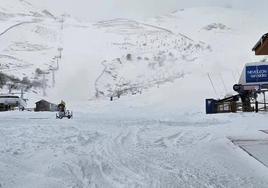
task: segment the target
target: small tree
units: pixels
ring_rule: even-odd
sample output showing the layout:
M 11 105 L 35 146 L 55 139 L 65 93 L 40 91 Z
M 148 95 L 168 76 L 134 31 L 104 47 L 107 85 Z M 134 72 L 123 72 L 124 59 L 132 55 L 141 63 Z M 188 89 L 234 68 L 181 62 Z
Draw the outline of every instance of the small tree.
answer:
M 40 68 L 37 68 L 35 71 L 37 75 L 39 75 L 44 74 L 44 70 L 43 72 Z
M 7 79 L 6 75 L 2 73 L 0 73 L 0 88 L 3 88 L 4 85 L 6 85 Z
M 30 85 L 31 83 L 31 82 L 28 77 L 23 77 L 22 81 L 20 82 L 25 85 Z
M 126 58 L 127 58 L 128 61 L 131 61 L 132 59 L 132 55 L 131 54 L 127 54 Z

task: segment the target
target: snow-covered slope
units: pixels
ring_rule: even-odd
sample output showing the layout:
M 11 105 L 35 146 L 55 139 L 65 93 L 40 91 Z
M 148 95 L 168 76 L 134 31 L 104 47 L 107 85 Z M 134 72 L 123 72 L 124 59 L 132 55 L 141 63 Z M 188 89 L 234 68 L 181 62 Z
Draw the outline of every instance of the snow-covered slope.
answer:
M 37 67 L 51 74 L 47 76 L 47 85 L 51 85 L 52 73 L 48 70 L 56 66 L 54 56 L 58 55 L 57 48 L 61 45 L 64 49 L 61 65 L 65 65 L 56 73 L 56 87 L 50 90 L 48 94 L 52 99 L 85 100 L 96 97 L 120 96 L 131 94 L 143 94 L 131 98 L 134 103 L 145 102 L 155 104 L 170 104 L 188 106 L 189 102 L 199 108 L 203 107 L 203 99 L 209 97 L 220 97 L 233 92 L 232 87 L 237 81 L 243 66 L 247 62 L 259 60 L 250 52 L 252 47 L 261 34 L 265 33 L 266 25 L 248 12 L 228 8 L 202 7 L 182 10 L 158 17 L 140 21 L 125 19 L 117 19 L 101 21 L 96 23 L 79 22 L 70 18 L 66 18 L 63 31 L 61 23 L 39 10 L 35 9 L 41 15 L 31 14 L 24 16 L 16 16 L 21 12 L 33 12 L 33 7 L 20 1 L 24 6 L 23 11 L 17 10 L 18 14 L 13 12 L 14 17 L 3 22 L 3 31 L 8 30 L 1 36 L 2 68 L 4 73 L 16 75 L 21 78 L 28 77 L 34 80 Z M 16 25 L 9 29 L 9 23 Z M 11 20 L 16 18 L 15 24 Z M 42 81 L 41 76 L 37 80 Z M 72 83 L 72 87 L 68 86 Z
M 228 94 L 233 93 L 232 87 L 234 83 L 237 83 L 244 64 L 248 62 L 256 62 L 264 57 L 256 57 L 251 50 L 254 45 L 262 34 L 266 33 L 268 25 L 261 21 L 261 18 L 256 17 L 250 12 L 226 8 L 208 7 L 201 7 L 182 10 L 163 16 L 147 20 L 149 22 L 161 27 L 167 27 L 172 31 L 186 34 L 195 40 L 200 40 L 210 46 L 211 52 L 204 55 L 197 60 L 197 64 L 191 67 L 191 72 L 192 74 L 182 80 L 178 80 L 175 85 L 167 86 L 157 94 L 161 96 L 155 100 L 157 101 L 161 100 L 162 104 L 168 104 L 169 100 L 174 101 L 178 101 L 177 104 L 186 106 L 189 105 L 202 109 L 204 99 L 211 97 L 223 97 Z M 178 95 L 182 98 L 187 99 L 183 101 L 178 100 Z M 211 85 L 210 78 L 213 82 Z M 172 94 L 174 93 L 179 95 Z
M 188 37 L 180 33 L 174 33 L 168 29 L 148 24 L 140 23 L 136 21 L 123 19 L 117 19 L 113 20 L 105 21 L 95 24 L 99 29 L 103 29 L 107 32 L 111 32 L 121 36 L 120 40 L 116 39 L 112 44 L 117 47 L 124 55 L 113 60 L 108 60 L 103 62 L 105 69 L 96 82 L 96 88 L 97 96 L 114 96 L 132 93 L 141 92 L 143 89 L 173 81 L 184 76 L 187 72 L 183 67 L 189 63 L 193 63 L 199 57 L 202 52 L 210 50 L 209 46 L 199 41 L 194 41 Z
M 264 57 L 256 57 L 251 50 L 253 46 L 262 34 L 267 32 L 267 24 L 264 24 L 258 17 L 254 17 L 250 12 L 226 8 L 208 7 L 200 7 L 177 11 L 163 16 L 145 20 L 141 23 L 149 24 L 159 28 L 164 28 L 172 33 L 186 35 L 194 41 L 202 41 L 203 44 L 208 47 L 202 54 L 194 52 L 196 57 L 194 62 L 183 63 L 182 58 L 177 58 L 177 68 L 188 73 L 182 78 L 178 79 L 172 84 L 165 84 L 159 88 L 155 88 L 143 93 L 143 95 L 138 97 L 142 102 L 161 105 L 171 105 L 183 107 L 190 106 L 201 109 L 203 108 L 204 99 L 210 97 L 223 97 L 228 94 L 233 93 L 232 86 L 237 83 L 244 64 L 252 61 L 256 62 Z M 176 51 L 181 54 L 187 53 L 188 50 Z M 140 73 L 146 72 L 150 73 L 143 68 L 143 71 L 137 71 Z M 132 69 L 126 73 L 131 75 Z M 172 40 L 167 43 L 172 45 Z M 137 37 L 131 37 L 134 41 Z M 137 103 L 136 99 L 130 98 Z M 171 48 L 167 47 L 165 49 L 169 50 Z M 178 71 L 175 75 L 180 75 Z M 112 78 L 108 81 L 112 82 Z M 147 37 L 151 34 L 146 34 Z
M 141 21 L 137 21 L 124 19 L 118 19 L 103 21 L 94 24 L 94 29 L 90 24 L 84 32 L 89 34 L 86 38 L 81 36 L 80 44 L 87 42 L 85 45 L 89 52 L 94 55 L 94 61 L 89 57 L 88 62 L 84 64 L 84 68 L 89 70 L 89 72 L 93 72 L 91 66 L 96 67 L 100 70 L 100 65 L 103 64 L 103 71 L 98 74 L 96 82 L 90 81 L 90 94 L 100 96 L 110 96 L 125 93 L 142 93 L 142 95 L 130 98 L 133 103 L 146 102 L 164 105 L 169 104 L 183 106 L 192 105 L 196 107 L 203 108 L 203 102 L 206 97 L 222 97 L 233 92 L 232 87 L 238 80 L 242 68 L 246 62 L 257 61 L 261 59 L 254 56 L 251 50 L 252 47 L 262 34 L 266 32 L 267 25 L 249 12 L 227 8 L 207 7 L 200 7 L 177 11 L 163 16 Z M 97 32 L 99 37 L 95 38 Z M 156 87 L 148 90 L 144 88 L 151 88 Z M 211 85 L 210 78 L 213 82 Z M 97 58 L 99 62 L 95 62 Z M 166 83 L 171 81 L 174 83 Z
M 60 24 L 52 14 L 45 10 L 40 10 L 32 6 L 31 4 L 24 1 L 15 0 L 7 1 L 2 0 L 0 3 L 0 17 L 1 21 L 0 28 L 0 69 L 2 73 L 6 75 L 6 82 L 8 81 L 13 82 L 7 78 L 11 76 L 18 80 L 22 84 L 27 86 L 18 86 L 17 83 L 10 83 L 17 86 L 12 88 L 22 87 L 25 88 L 30 88 L 33 86 L 40 86 L 42 81 L 36 70 L 39 69 L 49 74 L 51 69 L 56 66 L 55 59 L 53 59 L 58 53 L 58 47 L 60 47 Z M 22 82 L 23 77 L 26 82 L 28 83 Z
M 156 18 L 140 21 L 121 19 L 103 21 L 96 23 L 84 23 L 67 17 L 63 25 L 50 16 L 42 16 L 30 13 L 31 8 L 23 6 L 22 10 L 6 10 L 12 17 L 5 17 L 5 21 L 1 22 L 2 34 L 0 38 L 1 72 L 20 78 L 26 76 L 35 81 L 35 73 L 46 71 L 55 66 L 54 58 L 59 44 L 64 48 L 59 70 L 55 76 L 56 82 L 55 88 L 48 91 L 50 99 L 56 102 L 61 99 L 66 100 L 67 108 L 74 110 L 74 120 L 55 120 L 55 113 L 10 112 L 1 113 L 0 134 L 0 187 L 71 187 L 75 188 L 94 187 L 232 187 L 267 187 L 267 168 L 230 142 L 229 137 L 250 139 L 255 138 L 267 140 L 267 135 L 258 131 L 267 129 L 267 114 L 235 114 L 212 116 L 204 116 L 204 99 L 208 97 L 220 97 L 232 91 L 232 86 L 238 79 L 244 62 L 260 60 L 253 56 L 250 50 L 260 35 L 266 32 L 268 25 L 248 13 L 232 9 L 214 8 L 194 8 L 176 12 Z M 121 95 L 120 100 L 108 101 L 111 95 Z M 97 100 L 96 95 L 104 97 L 104 100 Z M 36 102 L 36 96 L 28 102 Z

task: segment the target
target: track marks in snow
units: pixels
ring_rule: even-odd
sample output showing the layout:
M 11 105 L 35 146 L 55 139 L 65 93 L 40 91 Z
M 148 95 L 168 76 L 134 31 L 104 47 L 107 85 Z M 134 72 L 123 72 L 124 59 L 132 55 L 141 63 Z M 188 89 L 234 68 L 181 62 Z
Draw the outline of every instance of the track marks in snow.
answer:
M 29 24 L 33 24 L 39 22 L 37 21 L 24 21 L 26 22 L 21 22 L 13 25 L 9 27 L 0 33 L 0 37 L 1 37 L 11 30 L 18 27 L 22 25 Z
M 10 187 L 20 184 L 23 175 L 30 176 L 34 175 L 43 181 L 49 180 L 52 187 L 60 182 L 63 187 L 81 188 L 94 187 L 191 187 L 249 187 L 254 184 L 264 188 L 265 183 L 258 179 L 252 179 L 252 173 L 237 171 L 236 165 L 241 165 L 238 160 L 233 161 L 229 156 L 219 154 L 215 152 L 220 145 L 214 142 L 219 142 L 213 133 L 213 127 L 197 126 L 193 124 L 187 126 L 171 125 L 155 120 L 136 120 L 94 119 L 82 115 L 78 119 L 57 121 L 44 115 L 36 116 L 31 117 L 16 117 L 10 116 L 7 121 L 0 125 L 0 146 L 4 146 L 0 151 L 0 164 L 8 173 L 0 174 L 0 178 Z M 222 150 L 224 154 L 230 151 Z M 18 178 L 14 177 L 13 172 Z

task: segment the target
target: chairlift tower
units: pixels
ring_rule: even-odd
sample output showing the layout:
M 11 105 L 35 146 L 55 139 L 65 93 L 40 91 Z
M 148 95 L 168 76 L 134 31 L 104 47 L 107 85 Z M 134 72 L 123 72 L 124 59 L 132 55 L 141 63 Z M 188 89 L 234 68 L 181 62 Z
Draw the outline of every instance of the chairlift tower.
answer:
M 61 24 L 61 30 L 65 29 L 64 28 L 65 16 L 64 14 L 62 15 L 61 16 L 60 22 Z
M 55 85 L 55 69 L 50 70 L 52 71 L 52 86 L 54 89 Z
M 52 73 L 52 86 L 54 89 L 55 85 L 55 81 L 56 83 L 55 78 L 55 70 L 56 72 L 57 68 L 52 68 L 54 67 L 50 66 L 49 71 L 53 72 Z
M 62 55 L 61 51 L 62 53 L 63 48 L 58 48 L 59 54 L 59 56 L 56 56 L 52 59 L 55 60 L 56 60 L 56 67 L 50 66 L 49 71 L 53 72 L 52 73 L 52 86 L 54 89 L 55 85 L 55 81 L 56 83 L 55 78 L 55 72 L 59 70 L 59 59 L 60 59 Z M 53 60 L 52 62 L 54 62 Z

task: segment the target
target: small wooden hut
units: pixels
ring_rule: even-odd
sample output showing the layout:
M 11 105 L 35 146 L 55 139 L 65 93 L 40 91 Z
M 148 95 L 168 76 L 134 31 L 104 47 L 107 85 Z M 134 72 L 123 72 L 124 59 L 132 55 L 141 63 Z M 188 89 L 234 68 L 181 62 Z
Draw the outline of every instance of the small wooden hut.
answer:
M 44 111 L 48 111 L 53 112 L 58 111 L 58 105 L 51 103 L 45 100 L 41 100 L 37 102 L 36 101 L 36 106 L 35 111 L 37 112 Z

